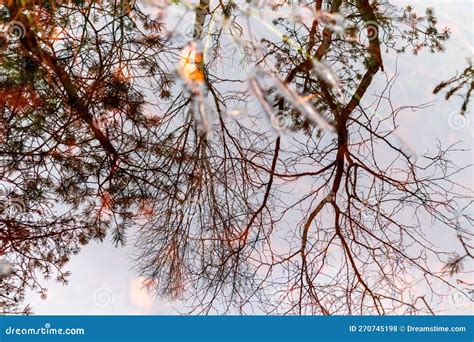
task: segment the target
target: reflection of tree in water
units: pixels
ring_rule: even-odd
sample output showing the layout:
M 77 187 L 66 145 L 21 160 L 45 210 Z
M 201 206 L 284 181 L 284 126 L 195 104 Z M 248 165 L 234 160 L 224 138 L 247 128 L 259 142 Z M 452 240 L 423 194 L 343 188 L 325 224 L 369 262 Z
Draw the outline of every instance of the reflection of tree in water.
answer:
M 448 80 L 441 82 L 434 88 L 433 93 L 437 93 L 441 91 L 446 89 L 445 99 L 448 100 L 454 95 L 461 97 L 462 101 L 460 112 L 463 116 L 468 109 L 469 104 L 472 96 L 471 95 L 474 89 L 474 70 L 472 60 L 470 60 L 468 65 L 461 73 L 456 75 Z
M 419 156 L 394 131 L 397 115 L 405 108 L 395 108 L 390 98 L 391 78 L 370 104 L 362 100 L 375 75 L 383 75 L 383 53 L 428 50 L 440 52 L 450 32 L 438 29 L 431 9 L 421 18 L 410 8 L 400 9 L 387 3 L 370 3 L 366 0 L 317 2 L 290 8 L 283 2 L 247 4 L 202 1 L 195 11 L 190 4 L 147 3 L 146 13 L 138 3 L 124 7 L 112 2 L 80 2 L 10 1 L 2 2 L 1 21 L 17 30 L 6 30 L 1 59 L 2 128 L 0 197 L 4 203 L 13 201 L 21 210 L 11 211 L 4 205 L 0 217 L 0 252 L 13 265 L 13 273 L 0 279 L 3 312 L 16 312 L 26 288 L 33 287 L 45 292 L 37 278 L 41 275 L 67 281 L 61 267 L 89 241 L 111 234 L 116 244 L 126 244 L 127 229 L 139 227 L 136 266 L 159 296 L 188 300 L 196 313 L 223 312 L 258 312 L 320 314 L 430 312 L 430 299 L 444 297 L 447 289 L 458 285 L 443 273 L 461 274 L 463 267 L 450 267 L 454 255 L 449 249 L 436 247 L 428 229 L 434 221 L 462 242 L 459 265 L 471 258 L 470 233 L 453 218 L 459 217 L 458 205 L 465 205 L 465 189 L 451 180 L 460 171 L 449 161 L 449 152 L 457 147 L 438 147 L 434 154 Z M 187 20 L 174 25 L 164 18 L 175 8 L 196 12 L 191 31 Z M 275 39 L 259 33 L 270 21 Z M 427 294 L 413 289 L 420 281 L 427 284 Z M 275 129 L 260 123 L 265 116 Z M 471 217 L 463 215 L 464 223 L 472 224 Z M 435 283 L 443 285 L 444 292 L 436 291 Z M 443 263 L 450 269 L 441 274 Z

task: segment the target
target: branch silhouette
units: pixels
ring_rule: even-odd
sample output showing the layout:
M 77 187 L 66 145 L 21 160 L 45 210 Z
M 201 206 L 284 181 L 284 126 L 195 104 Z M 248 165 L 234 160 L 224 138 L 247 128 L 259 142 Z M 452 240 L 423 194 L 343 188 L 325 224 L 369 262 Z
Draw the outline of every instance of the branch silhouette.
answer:
M 454 179 L 467 168 L 454 166 L 450 154 L 461 152 L 457 144 L 436 146 L 432 152 L 420 155 L 397 134 L 397 117 L 402 111 L 423 108 L 427 105 L 396 107 L 390 93 L 397 77 L 388 77 L 385 55 L 428 50 L 441 53 L 450 31 L 439 29 L 432 9 L 418 17 L 410 6 L 402 9 L 387 2 L 321 0 L 293 7 L 294 13 L 286 16 L 287 2 L 273 3 L 270 8 L 277 14 L 270 25 L 277 38 L 259 33 L 263 14 L 270 6 L 201 0 L 186 19 L 166 20 L 177 4 L 152 2 L 153 12 L 137 3 L 121 5 L 113 1 L 66 2 L 2 1 L 1 20 L 7 25 L 19 25 L 20 37 L 7 37 L 1 55 L 0 200 L 0 255 L 12 265 L 12 273 L 0 278 L 1 310 L 6 313 L 31 313 L 20 305 L 28 287 L 47 295 L 40 274 L 66 283 L 68 273 L 63 270 L 70 257 L 93 239 L 103 241 L 108 234 L 116 245 L 126 245 L 133 236 L 135 271 L 146 278 L 148 288 L 160 297 L 182 301 L 191 313 L 366 314 L 406 314 L 437 313 L 436 300 L 445 298 L 449 290 L 469 291 L 465 261 L 471 257 L 472 217 L 458 211 L 472 203 L 472 192 Z M 435 223 L 457 242 L 459 251 L 434 244 L 430 221 Z M 464 82 L 455 78 L 437 87 L 437 91 Z

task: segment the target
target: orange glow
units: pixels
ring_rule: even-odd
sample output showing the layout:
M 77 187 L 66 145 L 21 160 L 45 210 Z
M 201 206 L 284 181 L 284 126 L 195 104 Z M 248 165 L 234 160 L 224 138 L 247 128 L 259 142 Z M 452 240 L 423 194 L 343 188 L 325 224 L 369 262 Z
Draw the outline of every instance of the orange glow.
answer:
M 183 79 L 188 82 L 195 82 L 200 83 L 204 82 L 203 61 L 203 53 L 196 48 L 195 44 L 191 44 L 182 50 L 180 58 L 178 64 L 178 72 Z

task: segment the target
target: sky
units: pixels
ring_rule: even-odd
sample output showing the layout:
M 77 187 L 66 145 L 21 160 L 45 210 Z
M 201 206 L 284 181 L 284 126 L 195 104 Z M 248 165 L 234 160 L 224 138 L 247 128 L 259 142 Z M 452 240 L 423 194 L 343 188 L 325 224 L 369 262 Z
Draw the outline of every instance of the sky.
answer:
M 441 27 L 446 26 L 451 27 L 452 37 L 446 45 L 447 49 L 445 53 L 432 54 L 423 51 L 421 56 L 403 55 L 397 60 L 392 56 L 383 55 L 385 68 L 388 74 L 395 72 L 395 65 L 399 73 L 399 78 L 395 85 L 393 95 L 394 105 L 418 104 L 432 102 L 430 107 L 415 112 L 405 111 L 400 114 L 399 121 L 400 127 L 399 134 L 420 153 L 433 148 L 436 138 L 445 143 L 461 140 L 464 148 L 473 148 L 474 117 L 470 112 L 466 118 L 469 122 L 456 125 L 448 119 L 459 107 L 459 101 L 444 102 L 443 95 L 432 95 L 432 88 L 441 81 L 451 78 L 457 71 L 464 69 L 468 57 L 473 55 L 473 22 L 474 7 L 471 0 L 437 1 L 391 1 L 400 6 L 411 3 L 417 10 L 429 6 L 434 8 Z M 52 281 L 42 282 L 48 290 L 48 297 L 42 301 L 37 293 L 30 292 L 25 301 L 32 307 L 34 314 L 75 315 L 85 314 L 92 315 L 110 314 L 133 315 L 146 315 L 177 314 L 182 307 L 178 304 L 160 300 L 147 293 L 141 286 L 141 279 L 132 268 L 131 259 L 133 252 L 133 233 L 130 242 L 124 247 L 115 247 L 109 240 L 102 243 L 93 242 L 83 248 L 80 254 L 72 257 L 65 269 L 71 272 L 68 285 L 64 286 Z M 472 305 L 466 302 L 457 303 L 455 298 L 454 301 L 443 303 L 447 314 L 464 314 L 472 312 Z M 474 156 L 471 150 L 471 154 L 453 155 L 454 160 L 461 164 L 473 163 Z M 472 171 L 458 175 L 466 187 L 474 188 Z M 442 233 L 433 235 L 443 240 Z

